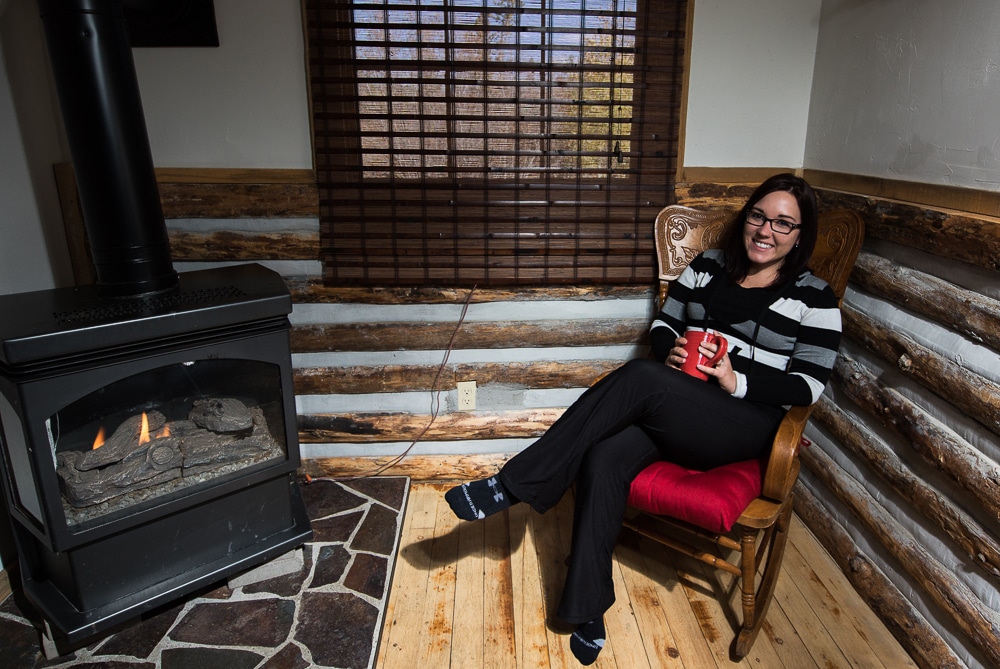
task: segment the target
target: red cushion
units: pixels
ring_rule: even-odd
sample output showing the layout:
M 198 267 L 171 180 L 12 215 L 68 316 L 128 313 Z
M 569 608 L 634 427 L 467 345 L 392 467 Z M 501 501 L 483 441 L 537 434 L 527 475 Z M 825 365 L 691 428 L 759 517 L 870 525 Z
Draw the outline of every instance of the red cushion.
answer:
M 714 532 L 728 532 L 751 501 L 760 495 L 765 468 L 765 459 L 755 459 L 726 465 L 704 472 L 686 469 L 670 462 L 658 461 L 645 468 L 632 482 L 628 501 L 630 505 L 647 512 L 674 517 Z

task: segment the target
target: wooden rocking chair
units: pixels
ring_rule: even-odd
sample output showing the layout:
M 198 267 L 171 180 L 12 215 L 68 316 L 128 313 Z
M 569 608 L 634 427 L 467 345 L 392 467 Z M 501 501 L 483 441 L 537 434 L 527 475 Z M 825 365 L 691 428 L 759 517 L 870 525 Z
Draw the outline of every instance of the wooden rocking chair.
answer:
M 714 567 L 730 573 L 739 579 L 744 620 L 730 651 L 735 660 L 747 656 L 761 628 L 775 588 L 787 539 L 792 508 L 792 489 L 799 472 L 798 450 L 811 407 L 792 407 L 780 425 L 768 458 L 731 464 L 705 472 L 687 470 L 668 462 L 657 462 L 644 469 L 632 483 L 625 526 Z M 722 232 L 733 211 L 702 211 L 680 206 L 668 206 L 656 217 L 655 228 L 660 281 L 659 306 L 663 304 L 670 284 L 700 251 L 720 246 Z M 863 239 L 863 221 L 857 213 L 845 210 L 820 213 L 818 238 L 811 265 L 815 274 L 827 281 L 841 300 Z M 734 563 L 704 548 L 705 541 L 737 554 Z M 703 547 L 677 538 L 679 529 L 686 538 L 699 537 Z

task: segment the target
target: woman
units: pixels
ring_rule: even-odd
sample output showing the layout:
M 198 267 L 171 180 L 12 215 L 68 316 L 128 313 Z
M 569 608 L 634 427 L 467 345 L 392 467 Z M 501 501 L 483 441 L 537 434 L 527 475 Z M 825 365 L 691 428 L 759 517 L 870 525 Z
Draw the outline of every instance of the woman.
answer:
M 700 471 L 764 455 L 788 406 L 817 402 L 830 376 L 839 345 L 841 324 L 837 298 L 827 284 L 809 272 L 808 265 L 817 237 L 817 206 L 812 188 L 798 176 L 783 174 L 772 177 L 758 187 L 731 223 L 723 249 L 707 251 L 694 259 L 673 286 L 649 333 L 654 359 L 632 360 L 600 381 L 580 397 L 540 439 L 507 462 L 497 476 L 454 487 L 445 496 L 457 516 L 469 520 L 486 517 L 522 500 L 541 513 L 556 505 L 570 484 L 577 484 L 571 559 L 557 616 L 579 626 L 569 644 L 582 664 L 593 664 L 605 641 L 603 614 L 613 604 L 612 555 L 622 523 L 631 479 L 658 458 Z M 679 371 L 686 357 L 684 332 L 689 329 L 714 331 L 726 337 L 729 351 L 713 366 L 697 366 L 709 379 L 704 381 Z M 717 346 L 704 342 L 698 351 L 711 359 Z

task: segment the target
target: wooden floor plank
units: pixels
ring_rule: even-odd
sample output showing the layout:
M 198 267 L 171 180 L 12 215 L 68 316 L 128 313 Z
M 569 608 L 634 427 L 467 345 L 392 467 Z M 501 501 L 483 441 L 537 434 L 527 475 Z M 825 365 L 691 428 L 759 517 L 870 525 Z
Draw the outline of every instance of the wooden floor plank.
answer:
M 643 560 L 643 573 L 651 580 L 658 595 L 662 610 L 668 615 L 669 623 L 679 655 L 686 669 L 707 669 L 718 666 L 707 638 L 681 584 L 680 577 L 673 565 L 672 556 L 665 547 L 646 538 L 640 538 L 639 543 Z
M 714 574 L 709 573 L 709 567 L 694 559 L 684 555 L 673 554 L 671 558 L 677 571 L 678 577 L 704 636 L 715 659 L 716 665 L 721 667 L 740 666 L 749 669 L 753 666 L 746 658 L 736 664 L 730 661 L 730 651 L 735 631 L 739 624 L 738 614 L 730 608 L 729 603 L 719 601 L 713 580 Z
M 789 669 L 812 666 L 814 662 L 806 646 L 806 642 L 799 634 L 792 619 L 787 615 L 778 602 L 771 603 L 757 641 L 751 651 L 751 655 L 757 662 L 758 644 L 768 644 L 773 650 L 781 665 Z M 786 546 L 786 555 L 789 550 Z M 784 578 L 790 578 L 787 574 Z
M 423 640 L 420 624 L 427 585 L 427 576 L 430 566 L 429 555 L 420 545 L 433 531 L 433 516 L 429 512 L 429 508 L 436 509 L 438 492 L 432 486 L 412 486 L 400 542 L 400 548 L 395 567 L 377 666 L 390 669 L 416 666 Z
M 483 521 L 465 522 L 454 519 L 442 498 L 447 486 L 419 482 L 411 491 L 376 664 L 379 669 L 498 667 L 506 669 L 575 669 L 580 666 L 569 650 L 569 635 L 574 627 L 560 622 L 555 615 L 564 581 L 572 523 L 572 494 L 544 515 L 521 504 Z M 730 662 L 729 651 L 741 615 L 738 594 L 731 591 L 728 577 L 645 538 L 625 532 L 615 555 L 616 604 L 605 616 L 609 642 L 594 666 L 598 669 L 714 669 L 719 668 L 790 669 L 916 666 L 853 589 L 812 535 L 795 520 L 776 597 L 762 631 L 749 656 L 739 663 Z
M 429 551 L 426 594 L 423 609 L 423 628 L 425 637 L 422 645 L 418 667 L 446 666 L 450 664 L 454 631 L 453 621 L 455 613 L 456 573 L 459 551 L 459 539 L 458 520 L 442 497 L 438 496 L 437 501 L 433 537 L 422 542 L 424 549 Z
M 808 640 L 807 649 L 818 667 L 842 667 L 847 668 L 855 666 L 844 655 L 839 646 L 830 633 L 831 620 L 821 621 L 792 578 L 779 578 L 775 590 L 775 603 L 778 603 L 791 620 L 795 620 L 796 627 L 801 635 Z
M 630 603 L 634 612 L 640 638 L 647 662 L 651 669 L 683 669 L 684 665 L 668 619 L 656 590 L 656 585 L 644 571 L 643 558 L 639 551 L 638 537 L 630 532 L 624 532 L 616 552 L 616 561 L 624 582 L 624 591 L 628 593 Z
M 484 614 L 485 607 L 484 596 L 485 591 L 484 578 L 485 523 L 459 523 L 459 559 L 456 572 L 455 610 L 454 623 L 455 636 L 452 646 L 452 658 L 466 658 L 469 666 L 482 667 L 484 661 L 485 631 Z
M 568 636 L 573 628 L 567 625 L 561 624 L 556 615 L 566 573 L 566 557 L 569 552 L 569 544 L 565 533 L 559 526 L 566 521 L 565 509 L 569 502 L 565 498 L 560 505 L 545 514 L 532 513 L 531 517 L 544 602 L 544 607 L 539 613 L 544 617 L 547 637 L 550 666 L 554 669 L 579 665 L 570 652 Z
M 520 544 L 515 552 L 512 562 L 516 624 L 515 633 L 517 640 L 517 669 L 550 669 L 548 642 L 544 616 L 545 606 L 544 591 L 539 577 L 540 573 L 532 516 L 536 514 L 527 505 L 518 504 L 509 511 L 512 545 L 520 538 Z
M 810 567 L 810 577 L 817 580 L 827 592 L 831 593 L 837 603 L 836 609 L 827 609 L 825 617 L 845 620 L 851 627 L 858 640 L 868 646 L 886 668 L 915 669 L 917 665 L 854 589 L 847 584 L 835 561 L 797 517 L 793 517 L 790 535 L 790 555 L 785 557 L 790 569 L 797 569 L 801 563 Z
M 485 639 L 483 668 L 508 669 L 516 665 L 514 630 L 514 613 L 511 580 L 511 556 L 508 512 L 504 512 L 485 518 L 484 581 L 484 621 Z

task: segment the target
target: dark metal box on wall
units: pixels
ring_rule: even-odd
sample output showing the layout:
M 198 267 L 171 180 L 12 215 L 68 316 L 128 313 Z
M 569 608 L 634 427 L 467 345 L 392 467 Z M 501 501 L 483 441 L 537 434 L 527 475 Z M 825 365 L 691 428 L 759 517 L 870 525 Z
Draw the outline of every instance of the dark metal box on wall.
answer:
M 183 273 L 175 290 L 143 297 L 113 299 L 101 296 L 93 286 L 0 296 L 0 438 L 4 495 L 11 514 L 25 594 L 53 627 L 53 638 L 76 643 L 155 607 L 279 555 L 305 542 L 312 535 L 295 479 L 299 456 L 288 335 L 291 300 L 282 278 L 258 264 Z

